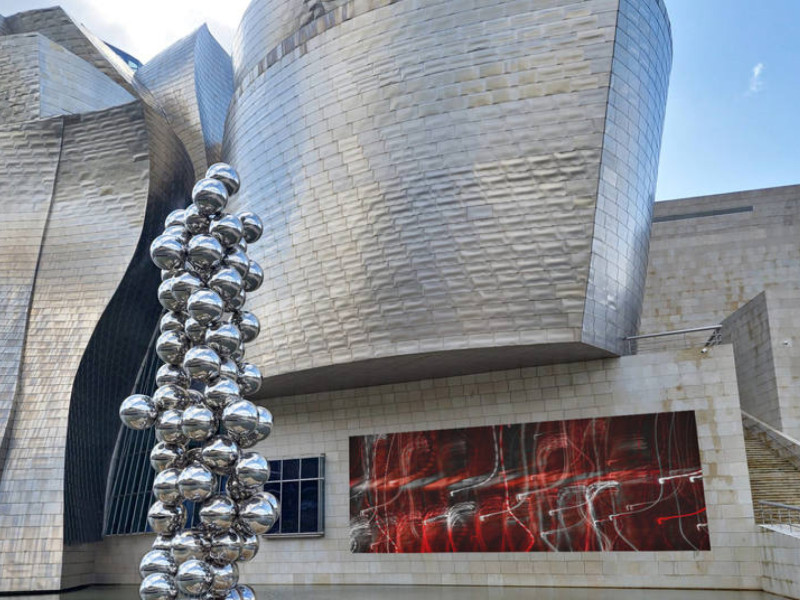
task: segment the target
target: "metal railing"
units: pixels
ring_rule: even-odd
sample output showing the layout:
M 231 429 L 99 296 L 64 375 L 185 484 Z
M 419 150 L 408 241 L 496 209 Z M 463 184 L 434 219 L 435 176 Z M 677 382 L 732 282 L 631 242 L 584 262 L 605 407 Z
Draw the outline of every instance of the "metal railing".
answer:
M 795 535 L 800 533 L 800 507 L 773 502 L 765 501 L 759 501 L 758 506 L 759 524 L 773 526 L 785 530 L 785 532 Z
M 628 354 L 635 354 L 643 350 L 650 351 L 673 349 L 682 349 L 701 346 L 700 353 L 706 354 L 710 348 L 722 343 L 722 324 L 713 325 L 631 336 L 625 338 Z

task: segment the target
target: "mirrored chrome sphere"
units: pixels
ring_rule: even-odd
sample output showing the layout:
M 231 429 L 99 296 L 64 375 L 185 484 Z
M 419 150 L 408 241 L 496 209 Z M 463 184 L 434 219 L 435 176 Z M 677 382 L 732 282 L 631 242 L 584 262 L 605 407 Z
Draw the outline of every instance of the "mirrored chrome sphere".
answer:
M 209 229 L 210 221 L 209 217 L 200 213 L 199 208 L 193 204 L 185 209 L 184 213 L 185 227 L 191 233 L 195 235 L 207 233 Z
M 209 407 L 215 410 L 221 410 L 232 403 L 241 400 L 239 387 L 237 383 L 230 379 L 221 376 L 218 378 L 210 381 L 205 391 L 205 400 Z
M 259 416 L 258 423 L 256 430 L 258 441 L 261 441 L 269 436 L 273 427 L 273 415 L 268 409 L 262 406 L 258 406 L 257 408 Z
M 236 477 L 241 484 L 247 487 L 258 487 L 262 486 L 268 481 L 270 474 L 270 469 L 268 461 L 260 454 L 256 452 L 246 452 L 241 454 L 234 468 L 234 472 Z
M 185 223 L 185 218 L 184 209 L 178 209 L 171 211 L 164 221 L 164 227 L 167 228 L 175 226 L 183 227 Z
M 236 246 L 231 248 L 223 260 L 224 264 L 235 269 L 243 279 L 248 274 L 249 270 L 249 259 L 245 253 L 241 248 Z
M 158 410 L 177 409 L 183 409 L 189 401 L 189 395 L 186 389 L 174 384 L 169 384 L 158 387 L 153 396 L 153 402 Z
M 150 551 L 144 555 L 140 562 L 139 571 L 141 577 L 145 578 L 149 575 L 155 573 L 161 573 L 172 576 L 177 572 L 177 564 L 169 551 L 156 549 Z
M 238 584 L 239 576 L 238 566 L 233 561 L 229 561 L 230 564 L 223 564 L 222 566 L 210 565 L 212 571 L 213 579 L 211 591 L 218 597 L 223 598 L 226 593 Z
M 187 373 L 180 366 L 169 364 L 165 364 L 160 367 L 156 375 L 156 385 L 160 387 L 166 385 L 176 385 L 184 389 L 188 387 L 190 383 L 190 380 Z
M 183 363 L 183 367 L 192 378 L 205 382 L 209 381 L 210 379 L 218 377 L 221 361 L 219 355 L 213 350 L 206 346 L 195 346 L 187 351 Z
M 186 438 L 181 429 L 181 421 L 182 415 L 181 411 L 173 409 L 169 409 L 160 413 L 155 424 L 156 439 L 159 441 L 174 444 L 182 445 L 186 443 Z
M 238 481 L 238 480 L 235 476 L 231 475 L 226 483 L 226 492 L 237 504 L 237 506 L 254 495 L 258 490 L 246 487 Z
M 195 275 L 191 273 L 185 272 L 172 279 L 172 293 L 185 307 L 191 294 L 203 288 L 203 281 Z
M 183 505 L 167 505 L 157 500 L 149 509 L 147 517 L 148 524 L 155 533 L 169 535 L 173 534 L 184 525 L 186 518 L 186 513 Z
M 219 294 L 223 301 L 228 301 L 238 295 L 244 286 L 244 281 L 242 275 L 234 268 L 230 266 L 224 266 L 216 271 L 209 279 L 208 283 L 208 287 Z
M 171 549 L 171 547 L 173 536 L 161 535 L 157 535 L 152 545 L 152 550 L 164 550 L 169 552 Z
M 170 576 L 163 573 L 154 573 L 147 576 L 140 585 L 139 594 L 141 600 L 176 600 L 178 592 L 174 579 Z
M 161 333 L 168 331 L 177 331 L 182 332 L 183 330 L 185 317 L 179 312 L 169 311 L 162 316 L 159 323 L 159 329 Z
M 259 538 L 254 534 L 242 532 L 240 535 L 241 539 L 241 551 L 238 561 L 247 562 L 253 559 L 257 555 L 259 548 Z
M 230 439 L 224 436 L 217 436 L 208 442 L 201 450 L 201 460 L 204 465 L 213 472 L 220 475 L 225 475 L 230 473 L 239 456 L 239 449 L 236 443 Z
M 183 226 L 179 225 L 176 225 L 165 228 L 162 235 L 166 235 L 174 237 L 180 240 L 184 244 L 190 239 L 191 235 Z
M 240 331 L 237 326 L 231 323 L 223 323 L 210 327 L 207 331 L 205 337 L 205 343 L 222 357 L 228 357 L 237 350 L 242 340 Z
M 216 486 L 216 479 L 212 472 L 200 463 L 195 462 L 184 468 L 178 478 L 178 485 L 182 496 L 188 500 L 194 502 L 199 502 L 205 500 L 213 494 Z
M 123 424 L 131 429 L 142 430 L 150 428 L 155 422 L 158 415 L 158 411 L 155 404 L 150 397 L 142 394 L 135 394 L 126 398 L 122 403 L 119 410 L 119 415 Z
M 226 406 L 222 414 L 222 423 L 226 431 L 235 439 L 239 436 L 250 434 L 257 428 L 258 422 L 258 412 L 256 406 L 251 402 L 247 400 L 239 400 Z
M 277 502 L 273 502 L 266 496 L 273 496 L 267 492 L 260 492 L 239 504 L 239 522 L 246 530 L 258 535 L 268 532 L 278 519 L 280 513 L 276 509 Z
M 214 290 L 198 290 L 191 295 L 187 303 L 187 310 L 190 316 L 204 326 L 219 321 L 223 314 L 224 310 L 224 304 L 222 298 Z
M 189 406 L 183 411 L 181 424 L 182 430 L 188 439 L 200 442 L 204 441 L 212 437 L 216 433 L 218 425 L 217 419 L 211 409 L 201 404 L 194 404 Z
M 190 559 L 179 566 L 175 580 L 179 590 L 183 593 L 193 597 L 201 596 L 209 591 L 213 580 L 213 576 L 208 564 L 203 561 L 195 559 Z
M 234 320 L 238 326 L 241 333 L 241 338 L 246 344 L 256 339 L 260 332 L 260 322 L 256 315 L 248 311 L 242 311 Z
M 155 445 L 151 451 L 150 456 L 150 462 L 153 469 L 158 472 L 176 466 L 182 459 L 184 452 L 183 448 L 177 445 L 160 442 Z
M 235 589 L 239 595 L 241 600 L 256 600 L 256 596 L 255 593 L 251 587 L 246 585 L 238 585 Z
M 161 280 L 162 282 L 177 276 L 185 272 L 186 272 L 182 267 L 177 269 L 171 270 L 161 270 L 160 275 L 161 273 Z
M 244 238 L 247 243 L 253 243 L 259 240 L 263 232 L 263 224 L 260 218 L 253 212 L 245 211 L 247 212 L 241 212 L 237 215 L 240 219 L 243 225 L 244 231 Z
M 220 370 L 220 376 L 230 380 L 235 381 L 238 379 L 238 367 L 232 359 L 228 358 L 224 358 L 221 365 Z
M 192 191 L 192 199 L 200 214 L 208 216 L 218 213 L 224 209 L 228 200 L 228 193 L 225 185 L 216 179 L 204 178 L 197 182 Z
M 150 253 L 152 260 L 160 269 L 167 270 L 172 270 L 183 266 L 186 250 L 181 240 L 174 236 L 162 234 L 155 238 L 151 244 L 150 249 Z
M 217 238 L 223 246 L 228 247 L 236 245 L 243 237 L 243 226 L 239 218 L 234 215 L 225 215 L 219 219 L 211 222 L 209 229 L 210 234 Z
M 264 278 L 264 273 L 260 265 L 255 260 L 250 260 L 249 269 L 247 274 L 244 278 L 244 288 L 248 293 L 256 290 L 262 285 Z
M 224 255 L 224 251 L 223 247 L 215 237 L 205 234 L 200 234 L 194 236 L 186 245 L 188 262 L 196 269 L 206 271 L 214 268 L 219 265 Z
M 179 299 L 174 294 L 173 289 L 174 279 L 170 278 L 161 282 L 158 288 L 157 293 L 158 300 L 163 308 L 169 311 L 179 311 L 183 309 L 183 305 Z
M 204 340 L 207 327 L 192 317 L 190 317 L 185 320 L 184 327 L 184 331 L 188 339 L 195 343 L 202 343 Z
M 238 380 L 242 396 L 249 396 L 255 394 L 261 388 L 262 380 L 261 373 L 257 366 L 251 363 L 243 363 L 239 371 Z
M 230 312 L 240 311 L 243 307 L 246 301 L 246 293 L 243 288 L 237 295 L 230 299 L 225 302 L 225 309 Z
M 217 532 L 227 531 L 233 526 L 236 516 L 236 512 L 237 508 L 235 502 L 226 495 L 218 494 L 212 496 L 205 501 L 199 511 L 199 516 L 200 520 L 209 530 Z
M 178 331 L 167 331 L 159 336 L 156 343 L 156 352 L 162 361 L 175 365 L 179 365 L 182 361 L 188 345 L 188 341 L 185 335 Z
M 211 165 L 206 172 L 205 177 L 215 179 L 219 181 L 225 185 L 227 192 L 229 196 L 236 194 L 240 187 L 240 178 L 236 170 L 227 163 L 220 162 Z
M 171 552 L 173 557 L 177 564 L 181 564 L 191 559 L 204 560 L 208 557 L 209 548 L 209 544 L 205 537 L 192 530 L 189 530 L 180 532 L 174 536 L 171 547 Z
M 224 565 L 235 561 L 239 558 L 241 550 L 241 540 L 238 534 L 234 531 L 225 531 L 213 535 L 211 539 L 211 546 L 209 554 L 209 561 L 218 565 Z
M 167 505 L 174 505 L 182 502 L 182 497 L 178 485 L 178 478 L 181 471 L 175 468 L 168 468 L 159 472 L 156 476 L 153 483 L 153 493 L 157 500 Z

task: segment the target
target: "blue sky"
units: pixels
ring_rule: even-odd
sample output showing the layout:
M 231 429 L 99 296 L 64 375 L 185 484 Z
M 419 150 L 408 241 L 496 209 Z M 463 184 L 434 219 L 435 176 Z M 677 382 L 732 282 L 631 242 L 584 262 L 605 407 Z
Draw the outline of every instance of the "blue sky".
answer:
M 666 0 L 673 28 L 674 58 L 662 148 L 657 200 L 800 183 L 800 16 L 800 0 Z M 234 31 L 249 0 L 41 0 L 0 0 L 0 14 L 59 4 L 96 34 L 145 61 L 206 21 L 221 43 L 229 49 Z
M 800 0 L 666 0 L 673 31 L 674 56 L 662 146 L 657 196 L 659 200 L 800 183 Z

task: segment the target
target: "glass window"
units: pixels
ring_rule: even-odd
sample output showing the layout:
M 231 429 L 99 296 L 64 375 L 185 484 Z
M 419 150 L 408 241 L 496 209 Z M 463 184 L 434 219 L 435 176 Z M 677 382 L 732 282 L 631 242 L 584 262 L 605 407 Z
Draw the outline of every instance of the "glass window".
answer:
M 271 476 L 264 489 L 272 493 L 279 499 L 281 507 L 281 517 L 266 535 L 276 536 L 319 535 L 324 533 L 324 455 L 297 459 L 270 460 Z

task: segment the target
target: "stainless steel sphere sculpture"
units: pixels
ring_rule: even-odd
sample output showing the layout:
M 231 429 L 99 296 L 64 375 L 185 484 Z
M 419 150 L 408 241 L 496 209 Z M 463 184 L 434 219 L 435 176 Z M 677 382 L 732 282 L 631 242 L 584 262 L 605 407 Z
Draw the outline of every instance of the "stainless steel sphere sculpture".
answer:
M 257 338 L 261 327 L 257 316 L 244 310 L 246 294 L 259 288 L 265 276 L 261 267 L 247 256 L 246 248 L 261 237 L 263 225 L 252 212 L 224 213 L 229 198 L 241 187 L 238 175 L 230 165 L 219 163 L 212 166 L 193 189 L 191 206 L 171 213 L 166 219 L 164 232 L 153 241 L 150 251 L 153 262 L 163 271 L 157 297 L 164 308 L 156 351 L 165 364 L 156 373 L 157 391 L 151 396 L 136 394 L 125 399 L 120 408 L 120 418 L 127 427 L 139 430 L 153 427 L 158 441 L 149 458 L 157 474 L 152 488 L 156 500 L 148 511 L 148 524 L 158 536 L 151 550 L 140 560 L 141 600 L 172 600 L 179 599 L 230 600 L 255 599 L 253 589 L 240 583 L 237 563 L 252 560 L 259 548 L 259 535 L 267 532 L 280 516 L 277 498 L 262 490 L 269 477 L 269 463 L 259 453 L 247 450 L 271 434 L 272 413 L 248 400 L 262 385 L 258 366 L 245 362 L 245 344 Z M 199 503 L 199 525 L 186 530 L 187 502 Z

